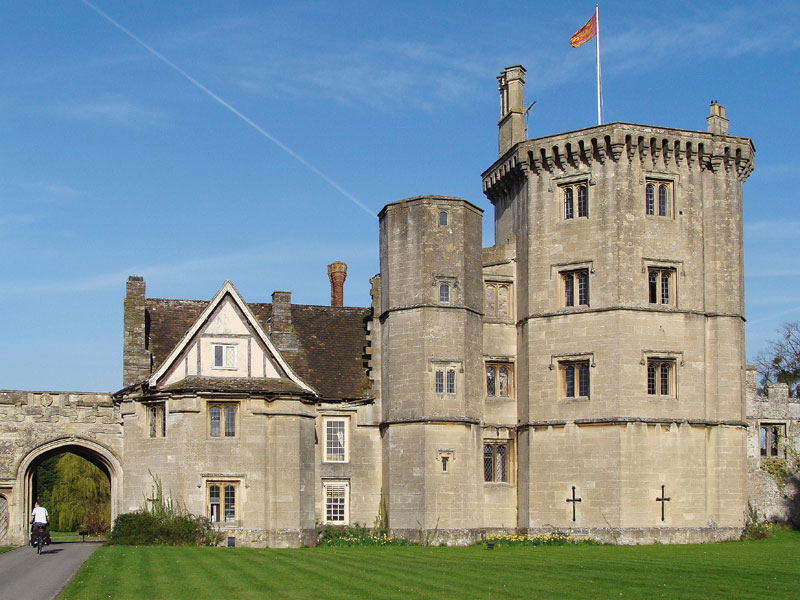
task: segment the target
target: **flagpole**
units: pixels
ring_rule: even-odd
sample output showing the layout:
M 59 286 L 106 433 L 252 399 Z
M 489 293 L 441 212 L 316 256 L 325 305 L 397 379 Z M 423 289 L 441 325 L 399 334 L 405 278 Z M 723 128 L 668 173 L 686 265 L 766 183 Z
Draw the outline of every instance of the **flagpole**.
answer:
M 595 20 L 596 32 L 596 51 L 597 73 L 597 111 L 598 125 L 602 125 L 602 101 L 601 78 L 600 46 L 599 4 L 596 4 Z

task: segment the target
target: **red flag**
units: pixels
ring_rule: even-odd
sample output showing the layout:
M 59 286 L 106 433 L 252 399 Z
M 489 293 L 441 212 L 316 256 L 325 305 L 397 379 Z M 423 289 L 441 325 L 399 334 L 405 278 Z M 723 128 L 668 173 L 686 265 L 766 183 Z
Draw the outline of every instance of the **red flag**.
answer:
M 597 16 L 595 13 L 589 21 L 570 38 L 569 43 L 572 46 L 577 48 L 592 38 L 597 34 Z

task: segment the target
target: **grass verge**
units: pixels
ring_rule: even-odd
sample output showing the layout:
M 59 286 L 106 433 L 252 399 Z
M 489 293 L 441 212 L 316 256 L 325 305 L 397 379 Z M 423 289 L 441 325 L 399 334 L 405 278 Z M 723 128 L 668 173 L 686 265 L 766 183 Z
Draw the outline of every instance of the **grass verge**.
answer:
M 451 548 L 425 547 L 328 547 L 281 550 L 277 549 L 107 546 L 97 550 L 58 597 L 62 600 L 104 598 L 192 599 L 277 597 L 282 598 L 402 599 L 415 598 L 681 598 L 800 598 L 800 580 L 797 576 L 797 557 L 800 550 L 800 532 L 778 531 L 773 539 L 684 546 L 606 546 L 498 547 L 491 551 L 482 546 Z

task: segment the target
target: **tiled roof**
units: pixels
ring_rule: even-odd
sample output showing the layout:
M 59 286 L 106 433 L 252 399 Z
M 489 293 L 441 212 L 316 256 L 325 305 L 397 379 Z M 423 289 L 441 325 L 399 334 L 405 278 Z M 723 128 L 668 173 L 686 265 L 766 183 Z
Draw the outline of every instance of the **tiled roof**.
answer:
M 268 394 L 279 393 L 286 393 L 308 395 L 308 392 L 290 380 L 286 379 L 262 378 L 234 378 L 189 376 L 178 382 L 164 387 L 162 391 L 194 391 L 262 393 Z
M 367 344 L 367 321 L 372 313 L 369 308 L 291 305 L 292 325 L 298 337 L 298 350 L 283 350 L 281 354 L 298 376 L 326 399 L 352 399 L 368 397 L 370 388 L 365 355 Z M 159 367 L 208 305 L 207 301 L 146 298 L 146 333 L 149 349 L 153 356 L 153 372 Z M 272 303 L 247 303 L 262 328 L 267 332 L 272 313 Z

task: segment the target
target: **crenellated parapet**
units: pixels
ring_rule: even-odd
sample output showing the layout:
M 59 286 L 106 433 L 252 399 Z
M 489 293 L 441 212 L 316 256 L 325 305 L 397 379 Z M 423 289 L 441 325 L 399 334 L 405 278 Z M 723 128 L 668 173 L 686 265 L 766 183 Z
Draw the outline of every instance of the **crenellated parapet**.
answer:
M 560 176 L 599 167 L 611 163 L 627 163 L 645 170 L 681 171 L 685 169 L 733 174 L 743 183 L 753 170 L 754 147 L 748 138 L 702 132 L 650 127 L 625 123 L 613 123 L 562 134 L 529 140 L 517 144 L 492 165 L 482 176 L 484 192 L 491 200 L 525 176 L 528 169 L 536 175 Z

